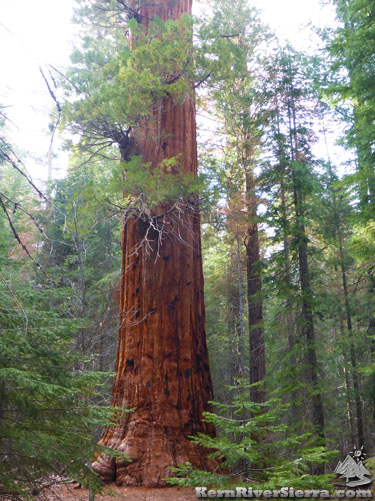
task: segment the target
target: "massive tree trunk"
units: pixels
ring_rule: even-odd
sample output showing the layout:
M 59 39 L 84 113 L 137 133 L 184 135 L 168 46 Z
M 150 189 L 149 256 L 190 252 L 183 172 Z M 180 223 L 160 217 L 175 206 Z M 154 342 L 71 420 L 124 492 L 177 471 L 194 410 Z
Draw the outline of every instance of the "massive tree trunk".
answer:
M 208 403 L 213 397 L 206 342 L 199 213 L 197 208 L 171 211 L 171 206 L 156 209 L 156 217 L 149 220 L 132 217 L 125 221 L 123 232 L 120 327 L 116 374 L 113 389 L 113 406 L 135 410 L 124 417 L 117 426 L 109 427 L 102 436 L 101 443 L 123 452 L 132 459 L 130 463 L 120 458 L 114 459 L 102 454 L 93 465 L 94 470 L 107 480 L 116 480 L 117 484 L 139 485 L 154 487 L 164 485 L 163 478 L 171 476 L 169 468 L 188 461 L 203 469 L 213 468 L 213 462 L 207 459 L 207 451 L 192 443 L 188 437 L 199 432 L 213 434 L 215 429 L 202 421 L 202 413 L 211 409 Z M 160 164 L 162 160 L 179 155 L 179 163 L 175 168 L 184 173 L 197 172 L 195 109 L 193 98 L 188 96 L 182 104 L 176 104 L 171 96 L 163 100 L 133 138 L 135 152 L 141 154 L 144 162 L 151 162 L 151 170 Z M 162 19 L 177 18 L 184 12 L 191 13 L 191 0 L 155 0 L 155 4 L 146 3 L 138 10 L 140 22 L 146 23 L 156 15 Z M 169 211 L 169 216 L 159 216 Z

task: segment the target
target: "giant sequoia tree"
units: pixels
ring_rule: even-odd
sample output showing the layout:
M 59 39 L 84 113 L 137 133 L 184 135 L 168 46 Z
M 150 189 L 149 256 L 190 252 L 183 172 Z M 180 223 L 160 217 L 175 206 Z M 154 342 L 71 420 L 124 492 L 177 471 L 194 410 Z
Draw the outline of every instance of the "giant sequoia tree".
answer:
M 156 2 L 132 2 L 126 6 L 121 2 L 107 2 L 110 14 L 127 14 L 131 19 L 130 49 L 122 45 L 114 33 L 111 37 L 111 51 L 118 42 L 118 50 L 111 61 L 105 51 L 93 53 L 89 62 L 92 80 L 73 71 L 77 89 L 85 77 L 85 97 L 67 108 L 68 121 L 84 138 L 80 146 L 91 154 L 117 143 L 120 149 L 123 184 L 120 176 L 121 189 L 125 191 L 123 205 L 125 213 L 122 241 L 122 265 L 119 340 L 116 373 L 113 389 L 113 406 L 133 409 L 126 417 L 104 432 L 101 443 L 124 453 L 130 460 L 100 455 L 94 463 L 92 468 L 105 479 L 132 485 L 163 486 L 163 478 L 170 476 L 169 468 L 188 461 L 199 467 L 208 468 L 212 464 L 203 450 L 187 438 L 200 432 L 213 433 L 213 427 L 202 422 L 203 412 L 210 409 L 208 402 L 213 398 L 206 343 L 200 234 L 200 221 L 197 197 L 185 184 L 193 183 L 197 172 L 197 154 L 193 84 L 189 74 L 192 46 L 191 31 L 187 15 L 191 12 L 191 0 L 167 1 Z M 156 188 L 152 194 L 143 189 L 143 182 Z M 103 15 L 103 2 L 99 3 L 98 15 Z M 173 195 L 164 188 L 172 186 Z M 103 78 L 98 85 L 98 72 Z M 125 184 L 132 192 L 130 199 Z

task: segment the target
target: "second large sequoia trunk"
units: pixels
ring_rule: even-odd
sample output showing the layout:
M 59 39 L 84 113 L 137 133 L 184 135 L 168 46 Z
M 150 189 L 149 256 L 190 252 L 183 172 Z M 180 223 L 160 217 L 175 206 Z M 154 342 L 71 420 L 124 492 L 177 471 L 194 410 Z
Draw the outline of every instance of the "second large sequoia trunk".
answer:
M 192 443 L 188 437 L 201 432 L 212 434 L 214 429 L 202 421 L 202 412 L 210 410 L 209 402 L 213 397 L 206 342 L 199 213 L 197 209 L 182 206 L 182 210 L 152 220 L 132 217 L 125 222 L 123 234 L 120 326 L 116 373 L 113 390 L 113 406 L 134 409 L 117 426 L 109 427 L 102 436 L 101 443 L 123 452 L 131 458 L 131 462 L 102 455 L 93 464 L 93 469 L 106 479 L 130 485 L 159 486 L 164 484 L 163 478 L 171 476 L 169 468 L 188 461 L 200 468 L 211 469 L 214 463 L 207 459 L 207 451 Z M 187 97 L 182 104 L 176 104 L 170 96 L 163 101 L 143 125 L 142 133 L 133 137 L 137 152 L 141 155 L 144 162 L 151 162 L 150 171 L 167 158 L 178 157 L 178 171 L 184 173 L 197 173 L 195 110 L 193 98 Z M 191 0 L 173 1 L 160 0 L 153 6 L 148 3 L 138 10 L 140 21 L 146 23 L 157 15 L 160 19 L 177 18 L 184 12 L 191 13 Z M 159 207 L 156 216 L 169 211 L 171 207 Z

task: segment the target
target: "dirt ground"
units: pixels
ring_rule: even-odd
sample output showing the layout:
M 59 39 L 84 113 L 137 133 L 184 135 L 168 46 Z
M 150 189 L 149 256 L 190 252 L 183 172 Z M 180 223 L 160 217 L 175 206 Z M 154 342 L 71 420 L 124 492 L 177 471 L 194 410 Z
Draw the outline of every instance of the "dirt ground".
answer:
M 139 487 L 118 487 L 114 484 L 110 484 L 107 489 L 111 489 L 112 493 L 104 493 L 104 495 L 99 495 L 95 496 L 95 501 L 186 501 L 196 500 L 195 491 L 191 488 L 178 489 L 174 487 L 150 489 Z M 39 498 L 42 501 L 89 501 L 89 493 L 87 489 L 74 489 L 72 485 L 54 485 L 44 492 L 43 497 Z
M 95 501 L 186 501 L 197 500 L 194 489 L 190 488 L 186 488 L 178 490 L 176 487 L 158 488 L 153 489 L 140 487 L 119 487 L 114 484 L 110 484 L 106 489 L 102 495 L 95 495 Z M 43 491 L 43 495 L 37 497 L 38 501 L 89 501 L 89 493 L 87 489 L 82 488 L 74 489 L 74 484 L 56 484 Z M 331 501 L 352 501 L 351 499 L 345 498 L 336 499 L 331 497 Z

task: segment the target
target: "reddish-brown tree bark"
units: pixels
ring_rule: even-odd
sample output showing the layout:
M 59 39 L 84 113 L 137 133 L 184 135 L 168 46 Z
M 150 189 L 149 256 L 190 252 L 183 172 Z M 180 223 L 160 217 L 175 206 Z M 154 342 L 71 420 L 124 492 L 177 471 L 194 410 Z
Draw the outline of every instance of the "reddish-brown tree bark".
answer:
M 122 247 L 122 266 L 119 340 L 116 373 L 113 389 L 113 406 L 134 409 L 117 426 L 109 427 L 102 436 L 101 443 L 123 452 L 131 458 L 132 462 L 101 455 L 93 465 L 93 469 L 107 480 L 115 480 L 119 484 L 154 486 L 164 485 L 163 478 L 171 476 L 169 468 L 189 461 L 202 469 L 211 469 L 215 463 L 207 459 L 207 451 L 191 442 L 188 437 L 199 432 L 214 434 L 214 429 L 202 420 L 202 413 L 211 409 L 208 403 L 213 397 L 206 342 L 199 211 L 186 209 L 176 215 L 158 219 L 159 229 L 152 229 L 149 221 L 133 217 L 124 223 Z M 162 160 L 179 155 L 178 169 L 184 173 L 197 172 L 195 105 L 192 97 L 187 96 L 182 104 L 176 104 L 172 97 L 164 99 L 141 128 L 143 132 L 133 136 L 133 153 L 138 152 L 145 162 L 151 162 L 151 170 L 160 164 Z M 155 0 L 155 4 L 146 3 L 138 10 L 140 22 L 146 23 L 156 15 L 161 19 L 177 18 L 184 12 L 191 13 L 191 0 Z M 156 210 L 159 215 L 171 208 L 163 206 Z M 149 245 L 140 244 L 144 239 L 147 231 Z M 124 150 L 122 154 L 124 159 L 128 153 Z

